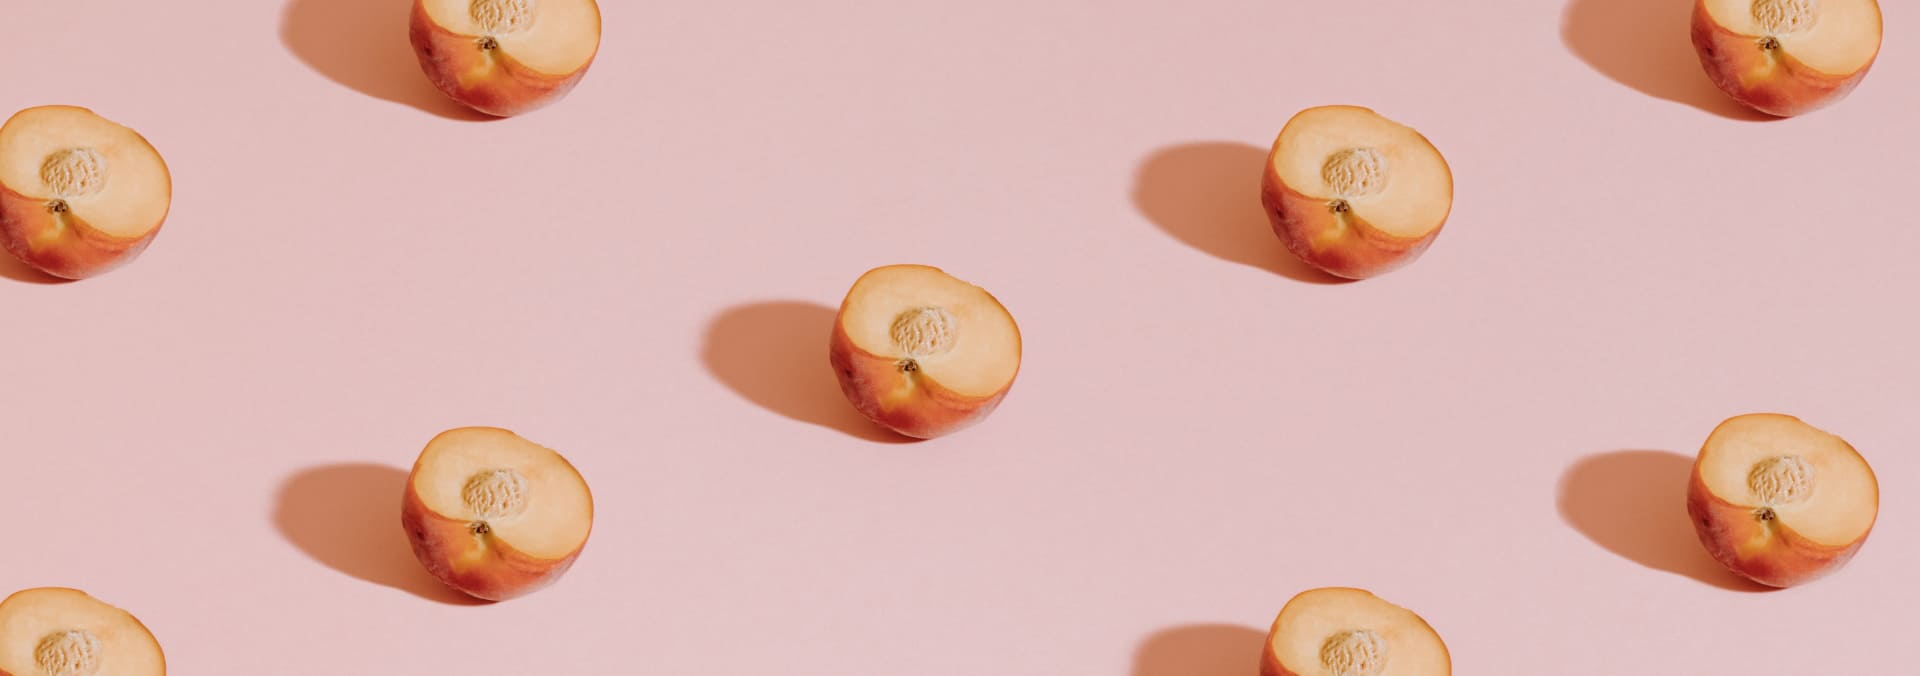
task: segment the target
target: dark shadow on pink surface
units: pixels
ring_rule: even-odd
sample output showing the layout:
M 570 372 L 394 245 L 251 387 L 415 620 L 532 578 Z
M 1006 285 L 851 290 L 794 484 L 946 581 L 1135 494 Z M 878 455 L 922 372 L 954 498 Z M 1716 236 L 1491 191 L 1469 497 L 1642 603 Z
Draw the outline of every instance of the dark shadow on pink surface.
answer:
M 412 553 L 401 525 L 400 510 L 408 473 L 397 468 L 371 464 L 335 464 L 307 468 L 290 477 L 281 485 L 274 520 L 276 527 L 289 542 L 320 563 L 355 578 L 409 592 L 426 599 L 455 605 L 477 605 L 487 603 L 449 588 L 426 571 Z
M 702 357 L 709 373 L 742 397 L 763 408 L 793 420 L 832 428 L 862 439 L 879 442 L 908 443 L 916 440 L 893 432 L 866 419 L 845 399 L 828 359 L 829 344 L 837 311 L 831 307 L 805 301 L 768 301 L 740 305 L 724 311 L 708 324 Z
M 50 275 L 30 266 L 4 251 L 0 251 L 0 277 L 27 283 L 52 285 L 69 283 L 74 281 Z
M 1562 17 L 1562 39 L 1568 49 L 1598 72 L 1623 85 L 1653 97 L 1682 103 L 1719 116 L 1740 120 L 1763 121 L 1775 119 L 1736 102 L 1717 88 L 1705 73 L 1689 36 L 1694 0 L 1570 0 Z
M 444 96 L 426 78 L 408 39 L 408 26 L 413 3 L 409 0 L 292 0 L 285 6 L 280 35 L 286 48 L 315 71 L 340 84 L 374 98 L 400 103 L 449 119 L 480 121 L 498 119 L 476 112 Z
M 1156 632 L 1143 641 L 1136 650 L 1131 676 L 1257 676 L 1266 637 L 1266 632 L 1242 626 L 1218 624 L 1183 625 Z
M 1559 511 L 1564 521 L 1603 548 L 1646 567 L 1681 575 L 1721 588 L 1739 591 L 1764 591 L 1770 589 L 1732 573 L 1715 561 L 1701 544 L 1686 510 L 1687 486 L 1691 479 L 1693 458 L 1668 451 L 1624 450 L 1594 454 L 1581 459 L 1563 475 L 1559 490 Z
M 1322 284 L 1339 284 L 1348 281 L 1317 270 L 1292 255 L 1276 236 L 1260 201 L 1260 185 L 1269 151 L 1248 144 L 1228 142 L 1196 142 L 1161 148 L 1146 159 L 1138 170 L 1133 195 L 1136 208 L 1169 235 L 1198 250 L 1224 260 L 1263 269 L 1294 280 Z

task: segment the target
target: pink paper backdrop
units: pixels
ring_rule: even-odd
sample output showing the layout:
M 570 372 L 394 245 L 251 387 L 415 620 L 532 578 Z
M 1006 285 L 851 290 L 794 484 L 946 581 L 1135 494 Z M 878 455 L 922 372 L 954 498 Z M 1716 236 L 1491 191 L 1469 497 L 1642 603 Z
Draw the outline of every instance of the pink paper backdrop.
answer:
M 52 284 L 6 260 L 0 280 L 0 455 L 0 588 L 74 585 L 134 611 L 155 631 L 178 674 L 661 674 L 1251 676 L 1264 629 L 1291 594 L 1321 584 L 1363 586 L 1420 612 L 1445 636 L 1461 674 L 1818 674 L 1899 672 L 1919 602 L 1914 409 L 1920 398 L 1913 191 L 1920 89 L 1910 4 L 1883 2 L 1889 33 L 1874 75 L 1844 104 L 1794 121 L 1756 122 L 1710 88 L 1685 41 L 1686 0 L 1291 1 L 604 2 L 605 42 L 592 72 L 563 104 L 511 121 L 475 122 L 429 89 L 404 42 L 405 0 L 8 1 L 0 28 L 1 108 L 78 103 L 143 131 L 173 166 L 173 216 L 135 265 L 84 283 Z M 1884 493 L 1879 529 L 1843 574 L 1793 591 L 1754 594 L 1706 559 L 1685 522 L 1679 496 L 1691 454 L 1721 418 L 1758 409 L 1790 412 L 1848 438 L 1876 465 Z M 931 443 L 893 444 L 840 400 L 823 355 L 832 309 L 859 272 L 891 262 L 933 263 L 992 289 L 1017 316 L 1026 338 L 1025 370 L 1005 405 L 983 426 Z M 1448 230 L 1415 266 L 1363 284 L 1330 284 L 1289 261 L 1265 228 L 1254 191 L 1265 148 L 1292 112 L 1321 103 L 1365 104 L 1423 130 L 1451 160 L 1459 191 Z M 588 550 L 560 585 L 511 603 L 476 607 L 454 599 L 410 560 L 395 515 L 406 466 L 436 431 L 471 424 L 505 426 L 566 453 L 595 487 L 599 516 Z

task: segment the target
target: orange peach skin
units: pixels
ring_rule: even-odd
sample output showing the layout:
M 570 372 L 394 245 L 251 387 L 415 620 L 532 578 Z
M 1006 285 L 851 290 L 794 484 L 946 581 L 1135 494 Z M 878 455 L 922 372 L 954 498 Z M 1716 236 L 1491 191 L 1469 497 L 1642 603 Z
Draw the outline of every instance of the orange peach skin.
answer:
M 47 205 L 47 200 L 28 197 L 0 186 L 0 245 L 23 262 L 56 277 L 78 280 L 108 272 L 133 260 L 146 249 L 160 229 L 159 224 L 137 238 L 121 238 L 95 229 L 73 216 L 72 212 L 55 213 Z
M 489 115 L 506 117 L 530 112 L 558 100 L 572 90 L 591 66 L 591 60 L 573 73 L 559 76 L 539 72 L 526 67 L 499 50 L 481 50 L 476 47 L 475 37 L 456 34 L 434 23 L 427 14 L 424 0 L 416 0 L 410 22 L 410 40 L 423 69 L 436 88 L 454 100 Z
M 1403 238 L 1379 230 L 1352 216 L 1353 212 L 1334 213 L 1327 200 L 1304 195 L 1283 184 L 1272 162 L 1268 162 L 1262 183 L 1262 201 L 1276 235 L 1292 253 L 1313 266 L 1338 277 L 1360 279 L 1381 275 L 1410 263 L 1421 255 L 1439 235 L 1444 225 L 1435 228 L 1419 238 Z M 1450 212 L 1446 213 L 1441 216 L 1442 224 Z
M 1709 16 L 1705 0 L 1697 0 L 1693 15 L 1691 37 L 1705 72 L 1717 87 L 1738 101 L 1770 115 L 1785 117 L 1808 113 L 1842 99 L 1856 87 L 1872 67 L 1874 60 L 1850 75 L 1835 75 L 1812 70 L 1779 49 L 1770 53 L 1758 47 L 1756 37 L 1741 35 L 1719 25 Z
M 1733 571 L 1763 585 L 1783 588 L 1811 582 L 1838 569 L 1851 559 L 1865 541 L 1865 536 L 1844 547 L 1833 547 L 1809 541 L 1776 520 L 1764 522 L 1757 518 L 1752 507 L 1735 505 L 1715 496 L 1707 489 L 1697 463 L 1688 490 L 1687 509 L 1702 544 L 1715 559 Z M 1762 542 L 1758 549 L 1748 545 L 1744 554 L 1742 544 Z
M 492 601 L 503 601 L 531 593 L 554 583 L 571 567 L 585 545 L 557 561 L 535 558 L 522 553 L 493 536 L 477 536 L 470 531 L 468 522 L 448 518 L 427 510 L 409 481 L 402 510 L 402 522 L 415 557 L 437 578 L 447 585 L 473 596 Z
M 842 322 L 841 317 L 836 319 L 830 346 L 830 359 L 842 391 L 858 411 L 873 421 L 909 437 L 928 439 L 959 431 L 985 418 L 997 407 L 1011 387 L 1011 383 L 993 395 L 982 398 L 968 397 L 942 387 L 928 379 L 909 376 L 898 367 L 898 360 L 872 354 L 856 346 L 845 332 Z M 911 392 L 906 397 L 892 397 L 887 394 L 902 391 Z
M 1300 676 L 1282 666 L 1270 643 L 1263 647 L 1259 676 Z

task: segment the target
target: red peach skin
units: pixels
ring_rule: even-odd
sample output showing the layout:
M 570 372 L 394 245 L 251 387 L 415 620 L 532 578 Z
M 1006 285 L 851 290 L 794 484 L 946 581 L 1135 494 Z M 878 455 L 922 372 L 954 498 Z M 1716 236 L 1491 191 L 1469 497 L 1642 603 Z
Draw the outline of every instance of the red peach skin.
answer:
M 454 100 L 487 114 L 500 117 L 514 116 L 536 110 L 562 98 L 584 77 L 591 63 L 568 75 L 554 76 L 527 68 L 500 50 L 484 50 L 476 48 L 474 37 L 455 34 L 435 24 L 429 17 L 423 0 L 416 0 L 410 24 L 410 40 L 425 72 L 436 88 Z
M 1755 37 L 1738 34 L 1719 25 L 1710 17 L 1704 0 L 1696 2 L 1692 23 L 1691 37 L 1704 69 L 1715 85 L 1730 96 L 1762 112 L 1779 117 L 1796 116 L 1820 109 L 1845 97 L 1862 81 L 1873 64 L 1872 60 L 1851 75 L 1838 76 L 1813 70 L 1783 51 L 1769 51 L 1758 48 Z
M 1275 233 L 1292 253 L 1316 267 L 1340 277 L 1358 279 L 1380 275 L 1411 263 L 1429 247 L 1445 226 L 1435 228 L 1419 238 L 1403 238 L 1381 231 L 1348 213 L 1342 214 L 1332 213 L 1327 200 L 1309 197 L 1284 186 L 1270 161 L 1262 185 L 1262 200 Z
M 979 398 L 960 395 L 931 381 L 902 371 L 897 360 L 875 355 L 857 347 L 847 335 L 841 318 L 837 317 L 830 347 L 830 361 L 844 394 L 862 414 L 906 436 L 927 439 L 955 432 L 981 421 L 996 408 L 1010 389 L 1011 383 L 992 396 Z M 904 393 L 899 396 L 888 397 L 877 393 Z
M 144 251 L 161 229 L 158 225 L 140 237 L 122 238 L 94 229 L 68 212 L 55 214 L 47 206 L 47 200 L 30 198 L 0 186 L 0 241 L 10 253 L 24 262 L 57 277 L 76 280 L 98 275 L 122 266 L 136 258 Z
M 1263 649 L 1259 676 L 1300 676 L 1281 665 L 1277 657 L 1271 649 Z
M 531 593 L 554 583 L 568 570 L 584 547 L 559 560 L 540 559 L 525 555 L 494 536 L 472 534 L 469 522 L 446 518 L 428 511 L 409 482 L 402 509 L 402 523 L 415 556 L 434 576 L 450 586 L 476 597 L 493 601 L 503 601 Z
M 1866 539 L 1865 535 L 1846 547 L 1832 547 L 1807 540 L 1777 520 L 1763 521 L 1756 516 L 1753 508 L 1735 505 L 1712 495 L 1708 490 L 1697 465 L 1689 485 L 1687 511 L 1696 524 L 1700 541 L 1712 556 L 1723 565 L 1764 585 L 1784 588 L 1813 581 L 1837 570 L 1852 558 Z M 1765 543 L 1743 556 L 1739 550 L 1739 543 Z

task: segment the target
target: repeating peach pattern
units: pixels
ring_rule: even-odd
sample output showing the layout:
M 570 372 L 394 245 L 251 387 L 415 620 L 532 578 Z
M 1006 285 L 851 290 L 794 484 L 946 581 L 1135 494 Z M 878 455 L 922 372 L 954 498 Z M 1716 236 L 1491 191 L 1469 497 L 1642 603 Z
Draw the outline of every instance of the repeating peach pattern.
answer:
M 1430 140 L 1417 129 L 1419 111 L 1381 111 L 1333 102 L 1296 111 L 1278 132 L 1258 178 L 1260 203 L 1274 235 L 1300 264 L 1339 279 L 1367 280 L 1413 265 L 1439 239 L 1452 211 L 1455 180 L 1445 150 L 1467 139 Z M 885 433 L 905 439 L 932 439 L 984 424 L 1012 391 L 1022 365 L 1021 325 L 992 292 L 940 267 L 882 261 L 855 280 L 834 316 L 825 354 L 848 405 Z M 405 531 L 419 564 L 445 585 L 478 599 L 506 602 L 556 584 L 588 547 L 595 512 L 588 480 L 562 454 L 507 429 L 475 426 L 441 430 L 420 454 L 395 501 L 394 526 Z M 1684 507 L 1702 547 L 1730 572 L 1777 589 L 1807 584 L 1839 571 L 1859 552 L 1878 518 L 1879 484 L 1865 456 L 1841 437 L 1785 413 L 1757 412 L 1727 418 L 1712 430 L 1692 464 Z M 26 266 L 54 277 L 84 281 L 131 265 L 162 234 L 175 180 L 159 150 L 138 133 L 137 111 L 116 111 L 111 119 L 79 104 L 21 109 L 0 128 L 0 245 Z M 562 102 L 595 65 L 603 26 L 596 0 L 414 0 L 406 38 L 425 78 L 446 97 L 480 114 L 503 117 L 531 114 Z M 1731 100 L 1768 116 L 1808 115 L 1839 103 L 1864 82 L 1879 54 L 1882 26 L 1877 0 L 1695 0 L 1690 19 L 1690 43 L 1709 79 Z M 1410 676 L 1452 673 L 1444 629 L 1361 587 L 1303 589 L 1279 610 L 1257 656 L 1261 676 Z M 19 591 L 0 603 L 0 676 L 105 676 L 165 673 L 161 644 L 133 615 L 76 589 L 45 587 Z

